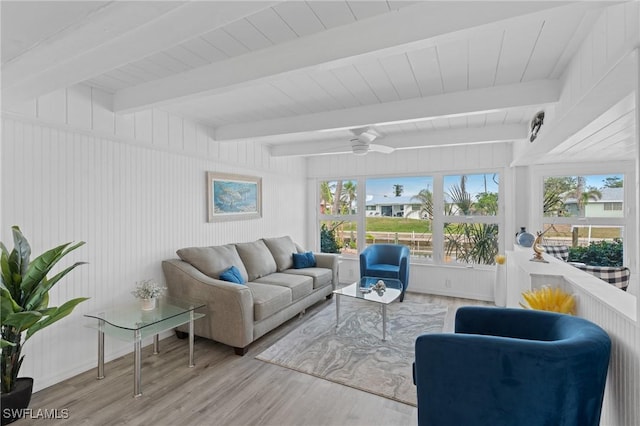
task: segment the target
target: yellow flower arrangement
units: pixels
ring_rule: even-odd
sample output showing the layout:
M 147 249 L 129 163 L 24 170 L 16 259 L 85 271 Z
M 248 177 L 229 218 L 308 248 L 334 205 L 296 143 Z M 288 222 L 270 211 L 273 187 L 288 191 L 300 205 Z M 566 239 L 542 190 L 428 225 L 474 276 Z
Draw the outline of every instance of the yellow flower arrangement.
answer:
M 542 288 L 524 292 L 521 294 L 526 301 L 531 309 L 543 310 L 562 313 L 566 314 L 575 315 L 575 299 L 573 295 L 567 293 L 559 288 L 552 288 L 548 286 L 543 286 Z M 526 308 L 528 307 L 520 303 L 522 307 Z

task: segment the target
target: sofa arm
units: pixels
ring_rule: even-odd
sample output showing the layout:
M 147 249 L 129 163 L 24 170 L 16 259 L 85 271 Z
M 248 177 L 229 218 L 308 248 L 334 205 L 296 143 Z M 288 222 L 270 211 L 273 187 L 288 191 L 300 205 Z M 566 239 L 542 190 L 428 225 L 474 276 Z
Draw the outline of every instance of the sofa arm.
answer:
M 196 334 L 235 347 L 242 348 L 253 342 L 253 331 L 254 315 L 252 294 L 247 286 L 214 279 L 204 274 L 188 263 L 177 259 L 172 259 L 161 262 L 166 281 L 169 296 L 197 300 L 207 304 L 206 318 L 195 322 Z
M 338 255 L 334 254 L 326 253 L 314 253 L 316 260 L 316 267 L 331 269 L 332 271 L 332 283 L 334 291 L 337 287 L 338 283 L 338 275 L 339 259 Z

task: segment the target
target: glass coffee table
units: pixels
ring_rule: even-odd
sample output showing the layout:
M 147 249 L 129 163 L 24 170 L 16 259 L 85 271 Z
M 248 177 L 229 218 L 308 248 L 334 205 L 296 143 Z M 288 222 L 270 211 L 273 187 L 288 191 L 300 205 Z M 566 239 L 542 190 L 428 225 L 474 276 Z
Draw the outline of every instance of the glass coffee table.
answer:
M 340 297 L 345 296 L 365 300 L 380 304 L 382 308 L 382 317 L 383 321 L 382 330 L 382 340 L 386 341 L 386 330 L 387 314 L 386 309 L 387 305 L 399 298 L 402 292 L 403 287 L 402 282 L 396 279 L 371 277 L 363 277 L 358 281 L 348 286 L 332 291 L 336 296 L 336 329 L 339 325 L 340 307 Z M 379 281 L 383 281 L 385 289 L 376 291 L 375 286 Z
M 104 379 L 104 335 L 108 334 L 112 337 L 134 342 L 134 397 L 142 396 L 141 387 L 141 356 L 142 340 L 147 337 L 154 336 L 154 354 L 159 354 L 159 333 L 169 330 L 184 324 L 189 324 L 189 368 L 194 366 L 193 344 L 194 338 L 194 321 L 205 316 L 205 314 L 194 312 L 198 309 L 205 307 L 204 303 L 182 300 L 168 297 L 158 298 L 158 306 L 152 310 L 142 310 L 138 301 L 123 305 L 113 309 L 108 309 L 84 315 L 87 317 L 97 319 L 98 339 L 98 380 Z

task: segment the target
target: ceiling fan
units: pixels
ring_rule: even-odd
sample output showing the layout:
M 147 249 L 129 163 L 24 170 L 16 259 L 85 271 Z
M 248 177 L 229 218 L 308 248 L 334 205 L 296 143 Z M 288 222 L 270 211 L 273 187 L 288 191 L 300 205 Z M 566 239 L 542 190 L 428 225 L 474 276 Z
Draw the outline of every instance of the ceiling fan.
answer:
M 387 154 L 393 152 L 394 148 L 389 146 L 371 143 L 375 140 L 382 137 L 382 134 L 372 128 L 360 128 L 358 129 L 351 129 L 351 131 L 355 137 L 350 140 L 352 151 L 354 155 L 365 155 L 370 151 L 383 153 Z

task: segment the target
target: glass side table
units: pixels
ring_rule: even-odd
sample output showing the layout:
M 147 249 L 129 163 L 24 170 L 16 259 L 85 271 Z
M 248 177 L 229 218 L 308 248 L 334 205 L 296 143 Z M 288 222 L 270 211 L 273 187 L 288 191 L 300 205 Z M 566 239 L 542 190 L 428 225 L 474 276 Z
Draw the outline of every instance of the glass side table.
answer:
M 340 307 L 340 300 L 341 296 L 345 296 L 380 304 L 382 308 L 382 317 L 383 321 L 382 328 L 382 341 L 386 341 L 387 305 L 398 299 L 402 292 L 403 287 L 402 282 L 396 279 L 372 277 L 363 277 L 358 281 L 345 287 L 332 291 L 336 296 L 336 329 L 339 325 Z M 376 285 L 378 281 L 383 281 L 386 288 L 382 291 L 378 292 L 371 289 Z
M 142 340 L 147 337 L 154 336 L 154 354 L 159 354 L 159 333 L 163 332 L 184 324 L 189 324 L 189 368 L 194 366 L 194 352 L 193 348 L 194 336 L 194 321 L 206 315 L 195 311 L 206 306 L 204 303 L 167 297 L 159 298 L 157 307 L 152 310 L 142 310 L 140 304 L 135 302 L 112 309 L 108 309 L 84 315 L 87 317 L 97 319 L 98 339 L 98 368 L 97 376 L 98 380 L 104 378 L 104 334 L 121 339 L 134 342 L 134 397 L 142 396 L 141 387 L 141 356 Z

